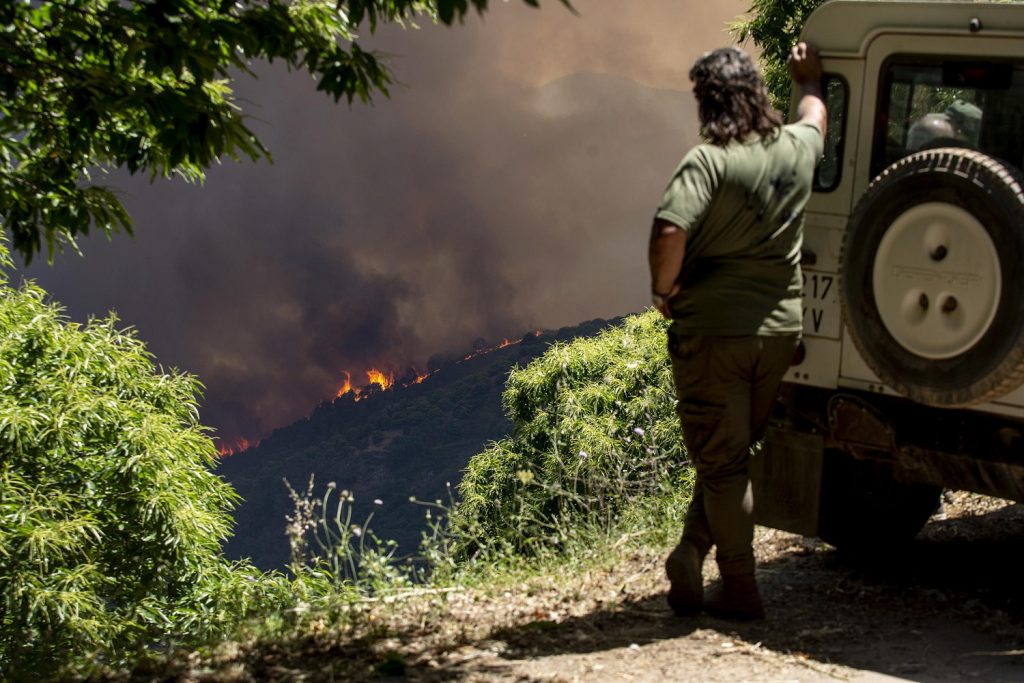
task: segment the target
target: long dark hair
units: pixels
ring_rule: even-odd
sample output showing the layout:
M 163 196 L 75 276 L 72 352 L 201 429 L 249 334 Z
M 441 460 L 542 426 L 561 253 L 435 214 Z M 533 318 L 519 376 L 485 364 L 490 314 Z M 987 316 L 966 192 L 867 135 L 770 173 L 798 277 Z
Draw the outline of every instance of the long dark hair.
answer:
M 734 140 L 744 141 L 753 134 L 758 134 L 763 138 L 774 137 L 783 123 L 782 115 L 771 106 L 763 81 L 756 67 L 745 53 L 734 47 L 716 49 L 704 55 L 695 62 L 689 74 L 698 103 L 703 136 L 710 143 L 723 146 Z

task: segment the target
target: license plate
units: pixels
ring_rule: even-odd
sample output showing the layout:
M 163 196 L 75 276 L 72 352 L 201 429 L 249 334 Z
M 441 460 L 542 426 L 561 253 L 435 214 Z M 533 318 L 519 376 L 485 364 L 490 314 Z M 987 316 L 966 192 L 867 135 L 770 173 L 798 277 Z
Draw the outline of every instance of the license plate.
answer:
M 802 294 L 803 300 L 803 334 L 838 339 L 840 334 L 841 311 L 838 296 L 839 282 L 836 274 L 804 270 Z

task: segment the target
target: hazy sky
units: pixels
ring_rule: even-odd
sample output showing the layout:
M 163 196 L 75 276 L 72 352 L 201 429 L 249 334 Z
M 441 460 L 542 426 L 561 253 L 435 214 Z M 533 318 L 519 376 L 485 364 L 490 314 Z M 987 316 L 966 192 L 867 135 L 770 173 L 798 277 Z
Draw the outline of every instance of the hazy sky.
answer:
M 125 324 L 135 326 L 162 364 L 196 372 L 208 387 L 202 417 L 226 438 L 259 437 L 302 416 L 336 391 L 347 368 L 358 379 L 371 364 L 403 369 L 433 356 L 467 349 L 477 337 L 495 339 L 639 310 L 647 305 L 646 238 L 654 206 L 679 156 L 696 141 L 695 107 L 686 77 L 691 62 L 704 51 L 731 42 L 725 24 L 747 8 L 746 3 L 687 0 L 575 0 L 578 17 L 549 0 L 537 11 L 513 0 L 460 27 L 384 31 L 367 43 L 390 55 L 401 86 L 371 107 L 334 105 L 306 75 L 260 65 L 258 80 L 240 80 L 235 88 L 256 132 L 272 150 L 274 163 L 227 163 L 211 171 L 204 186 L 114 177 L 136 225 L 136 236 L 84 241 L 84 260 L 68 253 L 26 270 L 78 319 L 115 309 Z

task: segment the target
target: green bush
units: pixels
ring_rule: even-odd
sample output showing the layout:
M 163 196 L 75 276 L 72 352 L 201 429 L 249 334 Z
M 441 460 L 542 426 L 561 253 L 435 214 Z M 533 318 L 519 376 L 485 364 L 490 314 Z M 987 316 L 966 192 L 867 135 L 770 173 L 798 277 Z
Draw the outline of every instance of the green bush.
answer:
M 677 418 L 670 364 L 666 352 L 666 322 L 653 311 L 628 318 L 594 338 L 558 344 L 524 368 L 512 371 L 503 398 L 504 406 L 516 429 L 512 437 L 495 443 L 471 459 L 459 489 L 461 501 L 452 513 L 451 524 L 455 552 L 462 556 L 497 546 L 525 553 L 566 543 L 575 532 L 593 523 L 609 529 L 630 506 L 690 487 L 690 479 Z
M 267 598 L 256 596 L 252 568 L 229 565 L 220 557 L 219 543 L 229 531 L 234 492 L 210 471 L 217 450 L 198 420 L 197 401 L 201 386 L 195 378 L 156 367 L 141 341 L 130 331 L 119 330 L 114 316 L 80 325 L 67 320 L 41 289 L 29 283 L 14 289 L 3 271 L 12 267 L 4 244 L 0 241 L 0 677 L 47 676 L 69 662 L 92 656 L 96 662 L 110 662 L 160 643 L 169 633 L 188 632 L 197 638 L 238 617 L 249 605 Z

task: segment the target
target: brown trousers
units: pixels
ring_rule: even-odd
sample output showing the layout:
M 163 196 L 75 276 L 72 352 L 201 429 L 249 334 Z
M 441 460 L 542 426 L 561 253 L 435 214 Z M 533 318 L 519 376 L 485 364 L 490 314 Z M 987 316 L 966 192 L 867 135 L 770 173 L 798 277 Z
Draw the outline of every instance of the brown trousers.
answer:
M 753 530 L 753 502 L 749 479 L 750 447 L 761 437 L 776 398 L 781 381 L 790 365 L 799 339 L 798 335 L 722 337 L 706 336 L 677 336 L 669 332 L 669 347 L 678 402 L 677 406 L 689 459 L 697 471 L 693 497 L 685 517 L 683 539 L 695 545 L 703 556 L 713 545 L 717 546 L 716 558 L 722 575 L 752 574 L 755 566 L 752 548 Z

